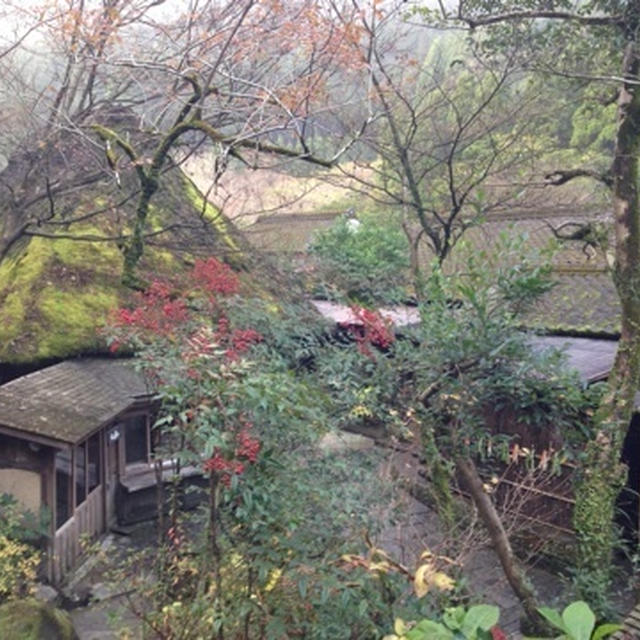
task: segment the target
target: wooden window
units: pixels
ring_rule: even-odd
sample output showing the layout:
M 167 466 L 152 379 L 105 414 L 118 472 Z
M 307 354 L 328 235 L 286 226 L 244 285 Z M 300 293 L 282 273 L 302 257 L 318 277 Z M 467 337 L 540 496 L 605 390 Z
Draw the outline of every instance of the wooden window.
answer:
M 94 490 L 101 482 L 101 473 L 102 469 L 100 451 L 100 434 L 97 433 L 90 437 L 87 443 L 87 467 L 88 493 Z
M 57 529 L 71 517 L 73 510 L 73 493 L 72 470 L 72 450 L 58 451 L 55 455 L 56 510 L 55 525 Z
M 149 434 L 148 417 L 145 413 L 130 417 L 124 421 L 125 441 L 125 464 L 131 464 L 143 462 L 147 463 L 149 459 Z
M 75 451 L 75 474 L 74 478 L 75 484 L 75 506 L 77 507 L 85 501 L 87 494 L 87 471 L 86 456 L 87 452 L 86 441 L 76 446 Z

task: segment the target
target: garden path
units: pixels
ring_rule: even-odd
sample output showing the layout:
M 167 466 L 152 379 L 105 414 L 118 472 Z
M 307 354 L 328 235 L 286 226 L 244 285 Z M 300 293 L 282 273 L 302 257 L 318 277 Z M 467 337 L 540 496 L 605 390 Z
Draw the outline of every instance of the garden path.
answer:
M 422 502 L 402 490 L 395 504 L 381 505 L 379 517 L 388 524 L 373 542 L 396 560 L 409 568 L 415 568 L 422 552 L 427 549 L 436 554 L 447 553 L 443 528 L 435 512 Z M 135 639 L 140 637 L 140 624 L 127 605 L 125 585 L 104 585 L 105 566 L 94 559 L 92 565 L 75 573 L 80 576 L 75 586 L 77 592 L 86 593 L 90 590 L 101 599 L 88 606 L 74 609 L 71 613 L 80 640 L 116 640 L 122 637 L 119 632 L 127 627 L 131 634 L 123 637 Z M 523 637 L 519 630 L 519 619 L 523 612 L 504 576 L 496 554 L 490 548 L 481 527 L 471 527 L 463 536 L 464 554 L 452 559 L 462 562 L 469 590 L 476 595 L 475 601 L 496 604 L 501 610 L 500 626 L 507 632 L 509 640 L 519 640 Z M 529 566 L 526 571 L 545 604 L 561 607 L 572 600 L 565 580 L 538 566 Z M 155 534 L 155 524 L 147 522 L 128 528 L 128 535 L 112 535 L 103 557 L 112 560 L 125 557 Z M 420 482 L 418 459 L 407 451 L 401 452 L 393 451 L 387 456 L 380 469 L 381 476 L 391 479 L 401 477 L 410 482 Z M 340 455 L 341 450 L 372 449 L 374 440 L 353 434 L 329 434 L 322 446 L 328 455 Z M 626 597 L 620 601 L 621 610 L 628 611 L 633 605 L 632 594 L 627 590 Z
M 500 609 L 500 626 L 507 634 L 509 640 L 521 640 L 520 621 L 524 611 L 505 577 L 497 555 L 492 549 L 482 527 L 470 526 L 468 531 L 462 532 L 458 548 L 460 555 L 453 559 L 461 563 L 469 592 L 474 593 L 474 603 L 496 604 Z M 425 504 L 405 492 L 400 512 L 405 514 L 399 521 L 383 530 L 376 543 L 407 567 L 414 568 L 418 566 L 420 554 L 427 549 L 436 554 L 447 554 L 445 534 L 436 513 Z M 576 599 L 572 594 L 569 580 L 542 567 L 532 559 L 525 567 L 527 575 L 543 604 L 560 609 Z M 416 456 L 407 451 L 391 455 L 387 463 L 390 470 L 383 471 L 407 478 L 410 484 L 425 484 L 419 475 L 420 465 Z M 628 612 L 635 604 L 635 595 L 631 585 L 622 582 L 612 596 L 612 601 L 617 611 Z

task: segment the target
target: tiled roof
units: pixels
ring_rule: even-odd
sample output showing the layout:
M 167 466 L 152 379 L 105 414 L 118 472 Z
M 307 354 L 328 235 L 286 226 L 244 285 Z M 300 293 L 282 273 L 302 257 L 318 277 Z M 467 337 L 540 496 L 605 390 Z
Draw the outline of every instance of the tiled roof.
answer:
M 546 295 L 526 318 L 527 324 L 537 330 L 569 332 L 574 333 L 615 335 L 619 330 L 619 304 L 603 251 L 592 248 L 579 241 L 563 241 L 553 258 L 554 279 L 558 285 Z M 569 223 L 580 224 L 596 221 L 600 224 L 607 224 L 608 218 L 595 210 L 581 209 L 571 210 L 550 207 L 546 209 L 510 209 L 490 214 L 485 222 L 467 229 L 462 242 L 456 245 L 444 264 L 445 271 L 459 273 L 465 269 L 467 255 L 485 252 L 487 256 L 496 256 L 500 250 L 498 240 L 501 235 L 526 235 L 526 246 L 538 250 L 547 250 L 556 239 L 550 226 L 566 235 L 578 227 L 564 226 Z M 332 213 L 320 215 L 276 215 L 263 219 L 248 229 L 250 239 L 260 247 L 278 251 L 304 251 L 315 230 L 327 227 L 337 215 Z M 425 249 L 421 256 L 422 264 L 427 268 L 433 257 Z
M 612 221 L 593 212 L 583 211 L 550 210 L 546 211 L 517 210 L 492 213 L 484 223 L 469 228 L 463 236 L 464 242 L 476 251 L 483 249 L 489 253 L 493 251 L 501 234 L 525 236 L 527 246 L 540 251 L 548 249 L 551 243 L 557 240 L 551 228 L 552 227 L 564 235 L 577 230 L 577 226 L 564 226 L 568 225 L 582 225 L 596 220 L 602 224 L 611 222 L 611 235 L 613 231 Z M 602 271 L 607 266 L 602 252 L 586 246 L 580 241 L 562 241 L 554 256 L 553 263 L 557 269 L 578 269 L 592 271 Z M 451 258 L 455 259 L 456 247 Z
M 539 300 L 534 308 L 525 318 L 526 325 L 537 330 L 591 334 L 604 334 L 613 335 L 619 332 L 620 305 L 603 251 L 592 248 L 579 241 L 563 241 L 553 257 L 553 280 L 557 285 Z M 465 252 L 477 253 L 484 251 L 489 256 L 495 256 L 498 251 L 498 239 L 501 234 L 513 235 L 525 233 L 527 246 L 537 250 L 545 250 L 555 240 L 550 225 L 557 229 L 566 223 L 583 224 L 597 217 L 599 223 L 607 222 L 600 216 L 594 216 L 593 212 L 581 212 L 551 211 L 536 213 L 526 211 L 494 214 L 483 224 L 469 229 L 465 234 L 463 243 L 455 247 L 451 255 L 445 262 L 445 269 L 450 272 L 459 272 L 465 268 Z M 575 229 L 575 227 L 564 227 L 563 234 Z
M 94 358 L 65 361 L 27 375 L 0 386 L 0 426 L 68 444 L 76 443 L 143 398 L 151 395 L 142 377 L 130 364 L 120 360 L 100 359 Z
M 584 382 L 590 383 L 606 379 L 612 367 L 617 347 L 617 340 L 555 336 L 531 336 L 530 343 L 535 350 L 556 349 L 563 351 L 566 356 L 568 367 L 576 370 Z M 357 325 L 361 323 L 348 306 L 337 303 L 317 300 L 310 301 L 316 309 L 324 318 L 337 324 Z M 379 309 L 380 313 L 391 321 L 397 327 L 416 324 L 420 321 L 419 311 L 416 307 L 396 306 L 397 307 Z
M 283 214 L 261 217 L 252 225 L 243 230 L 251 243 L 261 250 L 286 254 L 304 252 L 313 239 L 315 234 L 319 231 L 330 227 L 339 214 L 334 212 L 314 214 Z
M 534 349 L 539 350 L 552 348 L 562 350 L 566 356 L 568 366 L 577 371 L 583 381 L 589 383 L 606 379 L 612 367 L 617 347 L 617 341 L 600 339 L 553 336 L 536 336 L 530 340 Z
M 554 332 L 569 332 L 587 334 L 606 334 L 613 335 L 619 333 L 620 303 L 610 274 L 606 272 L 556 272 L 553 276 L 556 286 L 539 300 L 533 310 L 528 313 L 525 320 L 531 328 Z

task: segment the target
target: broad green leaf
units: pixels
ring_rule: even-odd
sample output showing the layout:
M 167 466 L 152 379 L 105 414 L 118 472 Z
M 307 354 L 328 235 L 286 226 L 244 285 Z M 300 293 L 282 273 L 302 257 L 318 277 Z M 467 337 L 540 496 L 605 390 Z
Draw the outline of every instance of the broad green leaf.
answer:
M 406 634 L 407 640 L 453 640 L 454 634 L 443 625 L 429 620 L 423 620 Z
M 611 623 L 606 623 L 597 627 L 593 634 L 591 640 L 601 640 L 621 629 L 623 625 Z
M 464 618 L 462 626 L 462 633 L 468 638 L 472 638 L 478 629 L 487 630 L 496 625 L 499 619 L 499 611 L 498 606 L 481 604 L 473 606 L 469 608 Z
M 306 576 L 303 576 L 299 579 L 298 584 L 298 590 L 300 594 L 301 598 L 306 599 L 307 593 L 307 588 L 308 580 Z
M 582 601 L 576 601 L 565 608 L 562 614 L 562 619 L 564 623 L 567 634 L 574 640 L 590 640 L 591 634 L 594 628 L 596 619 L 594 614 L 586 602 Z
M 555 627 L 566 633 L 567 631 L 561 615 L 557 610 L 547 607 L 540 607 L 538 610 L 541 615 L 546 619 Z
M 464 620 L 465 616 L 465 609 L 461 605 L 456 607 L 450 608 L 446 609 L 446 610 L 442 617 L 444 623 L 449 629 L 454 630 L 458 630 L 462 628 L 462 624 Z

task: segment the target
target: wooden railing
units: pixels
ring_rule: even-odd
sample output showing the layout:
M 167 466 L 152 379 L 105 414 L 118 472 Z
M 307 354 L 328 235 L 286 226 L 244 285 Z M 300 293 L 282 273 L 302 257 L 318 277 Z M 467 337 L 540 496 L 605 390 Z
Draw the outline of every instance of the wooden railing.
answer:
M 82 553 L 82 539 L 92 539 L 104 530 L 104 521 L 102 491 L 101 484 L 90 493 L 82 504 L 75 509 L 74 515 L 57 530 L 54 537 L 51 558 L 51 577 L 54 583 L 59 583 L 62 579 L 75 564 Z
M 640 637 L 640 604 L 638 604 L 628 615 L 624 620 L 622 624 L 622 628 L 611 636 L 610 635 L 611 640 L 635 640 Z

